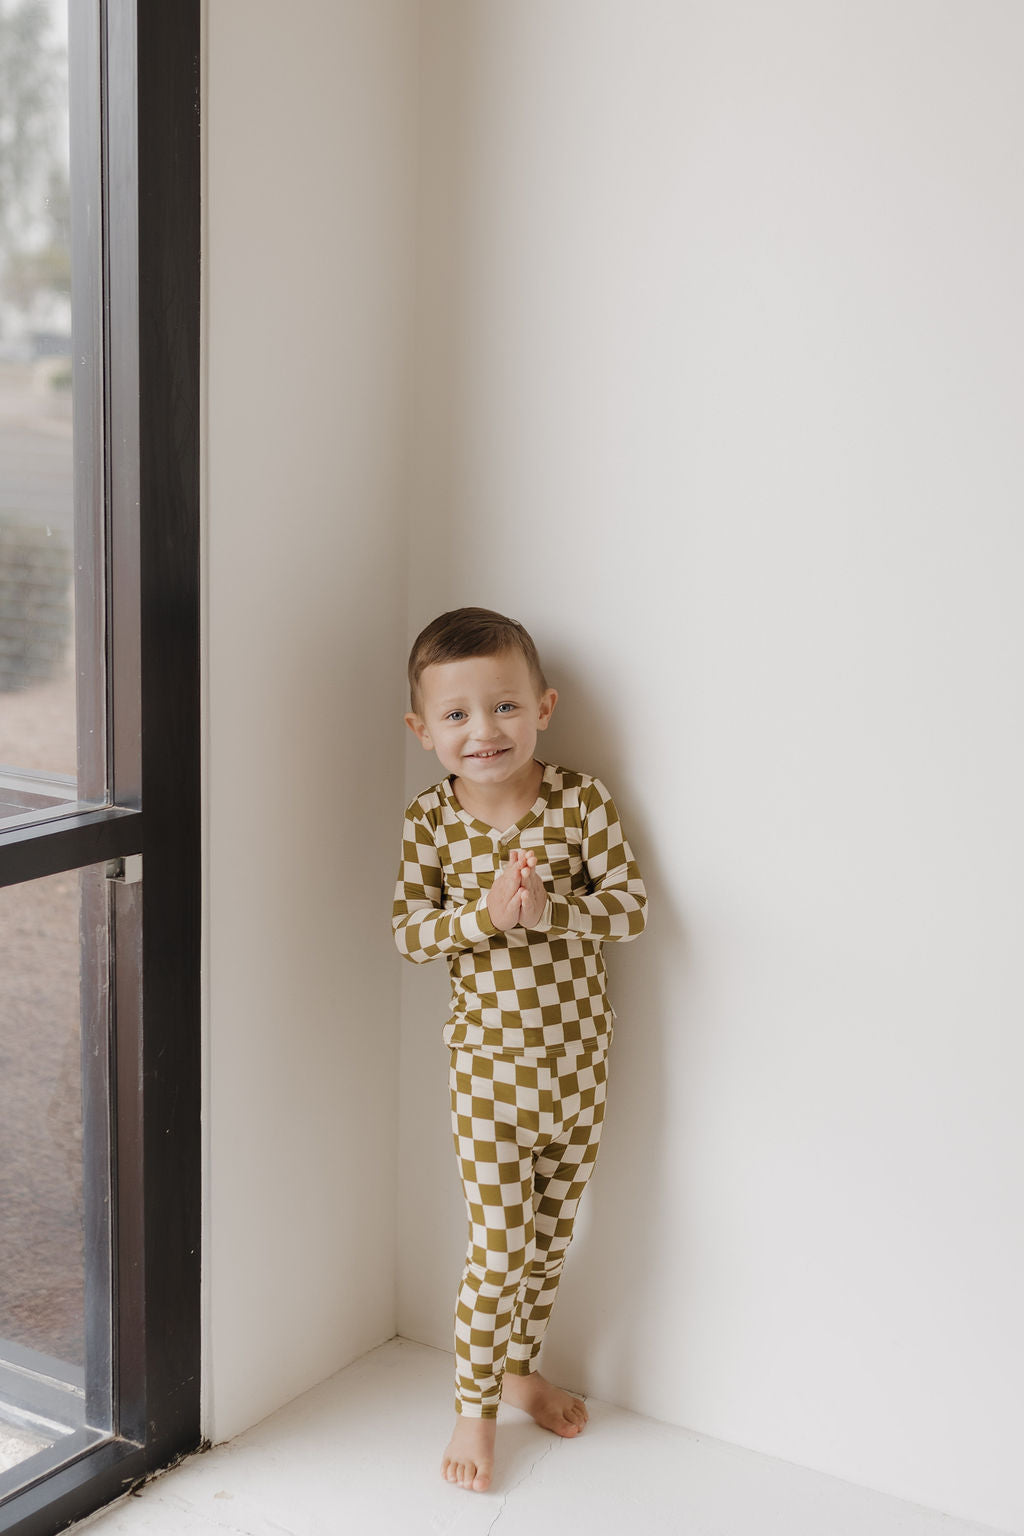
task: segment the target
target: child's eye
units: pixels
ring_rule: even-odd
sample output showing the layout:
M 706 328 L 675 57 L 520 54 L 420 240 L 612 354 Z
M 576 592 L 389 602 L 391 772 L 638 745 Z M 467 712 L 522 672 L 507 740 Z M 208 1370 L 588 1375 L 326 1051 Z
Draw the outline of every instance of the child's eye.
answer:
M 512 703 L 507 702 L 499 704 L 496 708 L 498 712 L 512 712 L 516 707 L 516 705 Z
M 461 720 L 465 718 L 464 712 L 460 710 L 454 710 L 445 716 L 445 718 L 448 722 L 457 724 L 461 722 Z

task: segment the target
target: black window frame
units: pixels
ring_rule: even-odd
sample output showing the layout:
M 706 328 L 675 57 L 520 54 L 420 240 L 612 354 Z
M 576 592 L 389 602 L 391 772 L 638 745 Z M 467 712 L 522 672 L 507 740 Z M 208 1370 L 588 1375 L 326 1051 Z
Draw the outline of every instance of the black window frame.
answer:
M 106 634 L 108 666 L 101 683 L 86 677 L 79 710 L 106 703 L 107 739 L 79 756 L 83 800 L 105 773 L 108 803 L 0 833 L 0 886 L 142 853 L 142 886 L 110 884 L 116 949 L 108 1071 L 114 1232 L 112 1252 L 114 1433 L 54 1468 L 40 1461 L 38 1476 L 0 1503 L 0 1530 L 11 1536 L 49 1536 L 200 1445 L 201 1028 L 200 611 L 200 1 L 100 0 L 98 6 L 71 4 L 73 240 L 75 273 L 101 299 L 92 306 L 76 300 L 76 324 L 95 327 L 83 377 L 75 378 L 76 503 L 90 487 L 105 511 L 101 554 L 107 581 L 79 586 L 79 646 Z M 92 88 L 75 96 L 74 71 L 95 71 Z M 88 592 L 105 592 L 103 604 L 88 602 Z

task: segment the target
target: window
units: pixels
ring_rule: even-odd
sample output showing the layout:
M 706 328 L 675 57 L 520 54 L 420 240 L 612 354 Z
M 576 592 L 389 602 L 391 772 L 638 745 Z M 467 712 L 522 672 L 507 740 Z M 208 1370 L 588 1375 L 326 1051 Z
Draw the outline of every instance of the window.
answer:
M 198 470 L 199 228 L 199 2 L 147 7 L 133 0 L 0 0 L 0 1090 L 0 1530 L 28 1536 L 56 1531 L 199 1442 L 199 1232 L 200 1228 Z

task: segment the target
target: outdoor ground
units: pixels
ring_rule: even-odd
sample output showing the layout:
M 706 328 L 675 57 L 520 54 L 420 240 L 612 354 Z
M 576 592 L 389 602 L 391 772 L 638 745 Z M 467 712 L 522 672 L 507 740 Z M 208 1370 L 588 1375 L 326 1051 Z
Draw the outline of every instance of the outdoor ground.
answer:
M 73 873 L 0 890 L 0 1230 L 0 1338 L 81 1365 L 83 1354 L 83 1295 L 79 998 L 78 875 Z M 71 522 L 71 426 L 66 401 L 53 401 L 25 365 L 1 364 L 0 369 L 0 510 L 69 530 Z M 22 691 L 0 693 L 0 765 L 73 775 L 76 760 L 74 658 L 70 647 L 55 678 Z

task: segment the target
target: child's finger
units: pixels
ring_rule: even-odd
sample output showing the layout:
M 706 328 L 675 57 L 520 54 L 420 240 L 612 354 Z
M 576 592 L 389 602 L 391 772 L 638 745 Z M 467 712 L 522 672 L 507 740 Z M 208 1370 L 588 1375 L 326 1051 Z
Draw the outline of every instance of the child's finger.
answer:
M 503 896 L 507 899 L 511 897 L 513 893 L 519 889 L 521 884 L 521 875 L 518 867 L 510 862 L 500 870 L 495 882 Z

